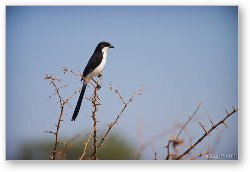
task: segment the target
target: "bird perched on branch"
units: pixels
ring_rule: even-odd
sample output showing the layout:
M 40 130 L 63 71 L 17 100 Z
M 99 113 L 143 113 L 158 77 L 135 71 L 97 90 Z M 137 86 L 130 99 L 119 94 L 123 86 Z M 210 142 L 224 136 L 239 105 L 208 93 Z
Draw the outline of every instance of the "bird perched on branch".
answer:
M 75 121 L 76 118 L 79 112 L 84 95 L 87 84 L 91 81 L 90 80 L 96 76 L 100 75 L 105 65 L 106 61 L 107 55 L 109 48 L 115 48 L 108 42 L 103 41 L 98 44 L 93 54 L 89 60 L 83 72 L 83 79 L 82 77 L 83 84 L 81 92 L 76 106 L 72 117 L 71 121 Z

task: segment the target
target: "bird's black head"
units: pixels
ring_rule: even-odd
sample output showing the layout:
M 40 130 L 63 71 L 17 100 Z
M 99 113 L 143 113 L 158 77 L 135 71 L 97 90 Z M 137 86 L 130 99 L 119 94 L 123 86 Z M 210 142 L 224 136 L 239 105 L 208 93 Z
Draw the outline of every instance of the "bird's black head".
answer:
M 101 42 L 97 45 L 96 50 L 101 50 L 106 47 L 110 48 L 114 48 L 114 46 L 113 46 L 108 42 L 102 41 L 104 42 Z

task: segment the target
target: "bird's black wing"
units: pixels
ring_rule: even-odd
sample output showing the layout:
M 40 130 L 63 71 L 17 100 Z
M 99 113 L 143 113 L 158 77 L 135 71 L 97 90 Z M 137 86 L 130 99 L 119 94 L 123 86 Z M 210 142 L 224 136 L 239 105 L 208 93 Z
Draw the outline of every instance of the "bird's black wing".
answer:
M 85 68 L 83 72 L 83 77 L 85 77 L 90 73 L 98 66 L 99 66 L 102 61 L 103 56 L 102 52 L 95 52 L 91 57 L 88 62 L 86 67 Z

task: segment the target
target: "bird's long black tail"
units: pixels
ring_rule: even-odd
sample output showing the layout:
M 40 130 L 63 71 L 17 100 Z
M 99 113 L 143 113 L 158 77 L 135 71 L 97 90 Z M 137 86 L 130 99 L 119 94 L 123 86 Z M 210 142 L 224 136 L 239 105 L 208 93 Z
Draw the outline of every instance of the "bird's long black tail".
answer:
M 71 121 L 75 121 L 76 118 L 80 110 L 81 105 L 83 98 L 85 92 L 86 86 L 87 85 L 83 84 L 81 92 L 76 106 L 72 117 Z

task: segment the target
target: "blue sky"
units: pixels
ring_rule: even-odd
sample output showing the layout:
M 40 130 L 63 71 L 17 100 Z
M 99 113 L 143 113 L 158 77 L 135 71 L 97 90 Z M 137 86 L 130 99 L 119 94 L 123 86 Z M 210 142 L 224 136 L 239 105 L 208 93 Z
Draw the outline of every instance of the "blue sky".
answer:
M 198 6 L 177 7 L 173 6 L 149 7 L 58 7 L 30 7 L 7 7 L 6 21 L 7 69 L 7 158 L 13 158 L 19 145 L 28 140 L 33 140 L 41 138 L 53 139 L 42 131 L 47 130 L 53 130 L 57 119 L 58 107 L 54 99 L 46 100 L 53 90 L 44 79 L 46 73 L 53 74 L 60 77 L 64 77 L 62 70 L 64 66 L 78 71 L 82 71 L 98 43 L 103 40 L 108 41 L 116 47 L 109 52 L 106 66 L 103 72 L 103 85 L 100 93 L 103 103 L 99 115 L 100 122 L 99 126 L 102 131 L 121 108 L 117 98 L 109 92 L 109 82 L 120 88 L 122 95 L 127 98 L 140 88 L 144 89 L 143 96 L 136 98 L 121 119 L 120 125 L 115 127 L 114 132 L 124 135 L 132 144 L 137 145 L 137 122 L 139 118 L 143 124 L 144 139 L 148 140 L 163 131 L 172 128 L 178 122 L 183 124 L 201 101 L 202 103 L 199 113 L 190 125 L 189 130 L 195 141 L 203 132 L 197 123 L 201 121 L 209 127 L 209 115 L 215 122 L 225 116 L 225 109 L 230 109 L 238 104 L 238 7 L 206 7 Z M 217 149 L 217 153 L 224 153 L 231 154 L 238 153 L 238 119 L 235 114 L 228 122 L 229 130 L 222 127 L 208 138 L 204 142 L 202 149 L 207 147 L 206 143 L 215 144 L 216 134 L 223 133 L 222 139 Z M 73 107 L 67 107 L 65 119 L 61 132 L 63 136 L 69 138 L 91 127 L 91 119 L 87 116 L 91 110 L 87 101 L 83 102 L 80 114 L 75 122 L 70 121 L 77 100 L 75 96 L 70 103 Z M 63 79 L 70 85 L 65 91 L 66 95 L 71 93 L 81 85 L 80 81 L 68 76 Z M 172 133 L 154 143 L 155 149 L 164 155 L 163 146 L 167 144 L 167 140 L 176 133 Z M 142 159 L 153 159 L 152 147 L 148 147 L 143 154 Z M 91 95 L 90 89 L 86 91 L 86 95 Z

